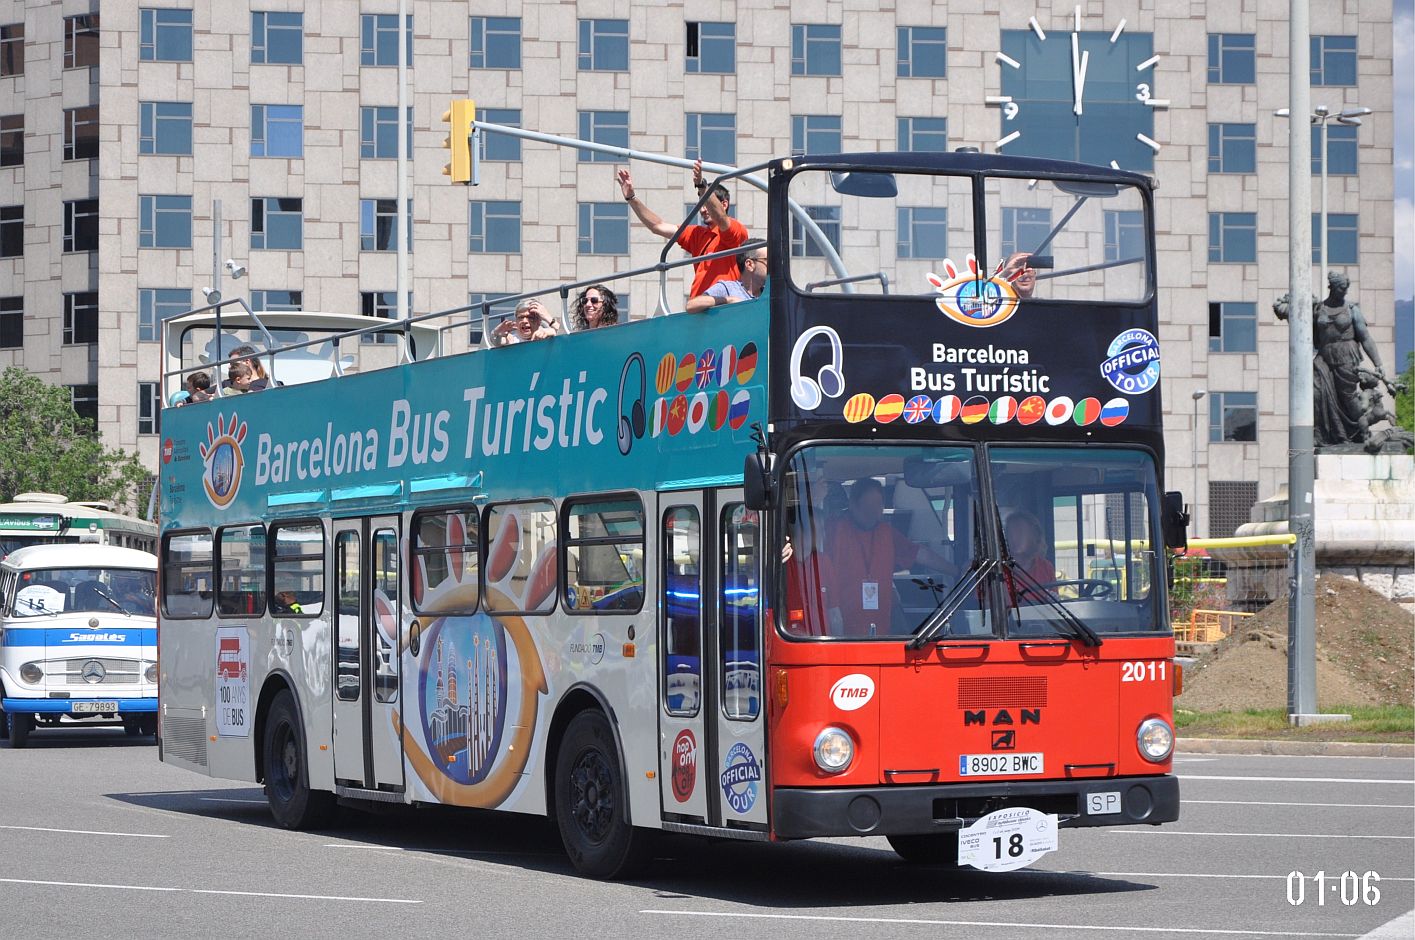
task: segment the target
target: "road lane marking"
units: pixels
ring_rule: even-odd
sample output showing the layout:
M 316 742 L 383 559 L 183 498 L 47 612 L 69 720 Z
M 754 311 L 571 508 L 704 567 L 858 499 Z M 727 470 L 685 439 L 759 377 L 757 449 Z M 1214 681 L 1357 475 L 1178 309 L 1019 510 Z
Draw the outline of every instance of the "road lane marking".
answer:
M 1023 928 L 1043 930 L 1071 930 L 1092 932 L 1159 933 L 1240 936 L 1302 936 L 1344 938 L 1356 938 L 1359 934 L 1257 930 L 1187 928 L 1172 926 L 1124 926 L 1081 924 L 950 920 L 935 919 L 875 918 L 854 916 L 789 914 L 713 911 L 680 911 L 649 909 L 641 910 L 639 914 L 696 917 L 737 918 L 878 924 L 1006 928 L 1011 929 Z
M 151 834 L 123 832 L 76 830 L 68 829 L 7 825 L 0 825 L 0 829 L 11 830 L 69 834 L 161 839 L 171 837 L 164 834 Z
M 341 849 L 380 851 L 413 852 L 420 854 L 478 856 L 550 857 L 563 854 L 558 852 L 543 852 L 499 850 L 450 849 L 434 848 L 334 843 L 326 843 L 322 847 Z
M 264 805 L 268 801 L 261 799 L 216 798 L 214 797 L 201 797 L 200 801 L 228 803 L 255 804 Z
M 1232 775 L 1199 775 L 1182 774 L 1178 775 L 1181 780 L 1280 782 L 1358 784 L 1397 784 L 1410 787 L 1415 781 L 1409 778 L 1402 779 L 1394 778 L 1337 778 L 1315 777 L 1283 777 Z
M 1206 832 L 1169 830 L 1111 829 L 1110 834 L 1224 837 L 1257 837 L 1362 840 L 1415 840 L 1415 835 L 1359 835 L 1337 834 L 1284 833 L 1248 832 Z
M 0 883 L 27 885 L 124 890 L 169 893 L 182 893 L 238 896 L 264 898 L 405 904 L 421 904 L 422 900 L 347 896 L 336 896 L 190 888 L 100 883 L 87 883 L 7 878 L 0 878 Z
M 1209 873 L 1153 873 L 1131 872 L 1095 872 L 1076 871 L 1072 872 L 1053 872 L 1059 874 L 1088 875 L 1098 877 L 1151 878 L 1236 879 L 1277 880 L 1286 881 L 1291 878 L 1291 874 L 1231 874 Z M 1415 882 L 1415 878 L 1381 876 L 1380 882 Z M 1053 871 L 1044 869 L 1031 869 L 1035 871 Z
M 1180 802 L 1185 805 L 1191 804 L 1202 805 L 1224 805 L 1304 807 L 1355 808 L 1408 809 L 1415 809 L 1415 804 L 1356 804 L 1334 803 L 1290 802 L 1251 801 L 1199 800 L 1191 800 L 1185 799 Z

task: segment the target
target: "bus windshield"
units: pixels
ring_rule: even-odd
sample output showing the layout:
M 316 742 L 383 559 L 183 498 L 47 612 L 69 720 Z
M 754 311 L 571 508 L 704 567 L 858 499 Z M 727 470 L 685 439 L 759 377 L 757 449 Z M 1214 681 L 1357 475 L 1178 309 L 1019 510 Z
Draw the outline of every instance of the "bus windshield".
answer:
M 64 613 L 114 613 L 150 617 L 155 616 L 155 572 L 146 570 L 103 568 L 30 569 L 20 574 L 12 606 L 12 616 L 19 618 L 49 616 Z
M 802 292 L 916 296 L 957 293 L 960 283 L 997 274 L 1013 287 L 1020 300 L 1139 302 L 1150 294 L 1145 201 L 1138 187 L 1112 182 L 988 176 L 982 179 L 985 219 L 980 223 L 974 212 L 974 178 L 969 176 L 859 170 L 847 172 L 808 168 L 795 173 L 789 185 L 790 198 L 801 210 L 791 218 L 790 274 L 795 287 Z M 829 261 L 833 251 L 844 265 L 844 276 Z M 977 273 L 968 265 L 976 258 Z

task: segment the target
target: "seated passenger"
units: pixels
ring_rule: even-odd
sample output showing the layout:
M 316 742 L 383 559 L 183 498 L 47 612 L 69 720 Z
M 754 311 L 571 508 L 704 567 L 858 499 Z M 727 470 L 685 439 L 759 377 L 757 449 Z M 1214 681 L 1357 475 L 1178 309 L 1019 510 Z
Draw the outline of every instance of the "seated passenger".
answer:
M 585 289 L 576 300 L 573 314 L 576 330 L 589 330 L 618 323 L 617 297 L 613 291 L 602 285 L 594 285 Z
M 513 317 L 500 324 L 491 334 L 491 341 L 493 346 L 504 346 L 554 337 L 559 334 L 559 326 L 557 321 L 551 316 L 538 299 L 526 299 L 517 304 Z
M 295 592 L 286 590 L 275 592 L 272 598 L 272 610 L 276 613 L 288 613 L 299 614 L 303 613 L 302 607 L 298 601 Z
M 223 385 L 226 394 L 243 394 L 253 391 L 254 372 L 245 360 L 237 360 L 228 366 L 228 376 L 226 381 Z
M 268 375 L 259 357 L 255 348 L 249 345 L 241 345 L 232 350 L 231 355 L 239 358 L 234 361 L 243 362 L 251 369 L 252 378 L 247 391 L 258 391 L 266 389 L 271 383 Z M 229 387 L 229 379 L 222 387 Z
M 169 400 L 169 404 L 174 407 L 196 402 L 209 401 L 213 396 L 209 374 L 203 371 L 197 371 L 187 375 L 183 388 L 174 393 Z
M 1057 579 L 1057 573 L 1054 565 L 1044 553 L 1045 536 L 1040 521 L 1030 512 L 1018 509 L 1008 516 L 1004 529 L 1008 552 L 1017 565 L 1039 585 L 1044 586 L 1054 583 Z M 1008 583 L 1014 603 L 1033 604 L 1043 602 L 1045 594 L 1022 580 L 1013 578 L 1009 568 Z
M 766 282 L 768 253 L 765 245 L 749 251 L 742 260 L 740 280 L 720 280 L 708 287 L 705 293 L 691 298 L 686 305 L 686 311 L 692 313 L 707 311 L 716 305 L 735 303 L 754 299 L 761 295 Z
M 1031 298 L 1035 292 L 1036 282 L 1036 272 L 1029 264 L 1033 254 L 1029 252 L 1016 252 L 1010 256 L 997 276 L 1011 283 L 1019 298 L 1024 299 Z

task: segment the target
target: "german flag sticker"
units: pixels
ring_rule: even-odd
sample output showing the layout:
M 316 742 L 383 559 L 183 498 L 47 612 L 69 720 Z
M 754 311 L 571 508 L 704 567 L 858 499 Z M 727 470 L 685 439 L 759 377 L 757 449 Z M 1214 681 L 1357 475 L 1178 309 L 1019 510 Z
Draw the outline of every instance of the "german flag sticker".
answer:
M 869 418 L 874 412 L 876 401 L 873 395 L 866 393 L 858 393 L 847 400 L 844 409 L 844 417 L 848 423 L 859 423 Z
M 749 342 L 742 347 L 737 356 L 736 365 L 736 377 L 739 385 L 745 385 L 753 378 L 757 365 L 758 350 L 754 342 Z
M 975 396 L 964 403 L 962 409 L 962 420 L 964 424 L 978 424 L 987 418 L 989 411 L 989 402 L 985 397 Z
M 874 413 L 875 419 L 878 423 L 885 424 L 891 423 L 900 417 L 904 409 L 904 400 L 901 394 L 889 394 L 878 400 Z

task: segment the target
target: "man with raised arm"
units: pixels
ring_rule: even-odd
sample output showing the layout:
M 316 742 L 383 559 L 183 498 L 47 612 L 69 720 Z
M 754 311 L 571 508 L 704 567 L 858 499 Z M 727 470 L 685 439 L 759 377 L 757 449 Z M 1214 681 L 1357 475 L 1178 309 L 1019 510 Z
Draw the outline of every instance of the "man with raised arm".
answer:
M 695 257 L 735 248 L 747 241 L 749 233 L 742 224 L 728 215 L 730 196 L 725 187 L 719 185 L 701 209 L 702 224 L 687 227 L 678 238 L 677 244 Z M 662 238 L 673 238 L 678 226 L 668 222 L 643 203 L 636 195 L 631 174 L 627 169 L 619 169 L 616 175 L 624 198 L 644 226 Z M 690 298 L 704 294 L 708 288 L 720 280 L 739 280 L 740 274 L 735 256 L 726 256 L 695 264 L 695 277 L 689 293 Z M 700 198 L 706 189 L 706 183 L 702 175 L 702 160 L 697 160 L 694 166 L 694 184 Z

